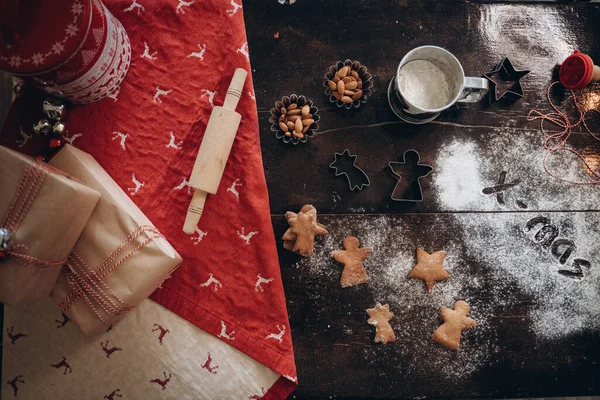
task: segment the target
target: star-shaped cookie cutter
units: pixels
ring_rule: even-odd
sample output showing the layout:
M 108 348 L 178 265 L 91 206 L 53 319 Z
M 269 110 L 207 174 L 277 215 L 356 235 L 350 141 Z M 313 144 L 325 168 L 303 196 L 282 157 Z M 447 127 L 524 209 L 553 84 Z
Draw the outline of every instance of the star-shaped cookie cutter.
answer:
M 420 180 L 428 175 L 433 169 L 431 166 L 419 163 L 420 159 L 420 155 L 416 150 L 410 149 L 403 154 L 401 163 L 392 161 L 388 164 L 392 174 L 399 178 L 397 183 L 390 197 L 394 201 L 417 202 L 422 202 L 423 198 Z M 400 184 L 403 180 L 402 175 L 393 168 L 396 166 L 402 167 L 407 165 L 410 159 L 414 169 L 421 169 L 424 173 L 414 180 L 407 182 L 411 185 L 405 190 L 400 193 Z
M 509 59 L 506 56 L 496 67 L 493 71 L 487 72 L 482 76 L 489 81 L 488 104 L 489 105 L 501 100 L 505 100 L 513 102 L 523 97 L 524 93 L 520 81 L 520 80 L 531 71 L 527 70 L 515 70 L 515 69 Z M 505 81 L 514 81 L 514 84 L 507 90 L 498 97 L 497 84 L 493 79 L 495 75 L 501 77 L 499 78 Z
M 335 170 L 335 176 L 345 175 L 347 179 L 350 191 L 356 189 L 361 190 L 365 187 L 370 186 L 370 181 L 367 175 L 362 169 L 355 165 L 357 157 L 357 155 L 351 155 L 348 149 L 346 149 L 341 153 L 334 153 L 335 160 L 329 165 L 330 168 Z M 338 165 L 339 162 L 347 164 L 345 165 Z M 353 182 L 354 177 L 358 182 Z M 354 171 L 352 179 L 350 175 Z

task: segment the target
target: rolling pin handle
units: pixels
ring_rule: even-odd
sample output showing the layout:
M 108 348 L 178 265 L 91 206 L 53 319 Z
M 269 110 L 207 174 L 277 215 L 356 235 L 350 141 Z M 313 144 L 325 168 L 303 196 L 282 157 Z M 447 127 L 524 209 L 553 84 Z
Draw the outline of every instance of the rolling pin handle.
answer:
M 234 74 L 226 95 L 224 102 L 223 107 L 231 110 L 235 110 L 242 94 L 243 93 L 243 89 L 247 75 L 247 71 L 241 68 L 237 68 Z
M 190 235 L 195 233 L 198 223 L 202 214 L 205 202 L 207 197 L 207 193 L 201 190 L 195 190 L 193 197 L 190 203 L 184 224 L 183 230 L 186 234 Z

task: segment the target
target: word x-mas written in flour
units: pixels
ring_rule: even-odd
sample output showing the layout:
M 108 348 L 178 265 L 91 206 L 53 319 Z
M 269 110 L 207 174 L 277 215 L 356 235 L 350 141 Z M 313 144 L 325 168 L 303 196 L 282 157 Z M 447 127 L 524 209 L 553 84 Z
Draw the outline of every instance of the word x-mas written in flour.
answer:
M 565 265 L 571 256 L 575 252 L 577 248 L 575 244 L 572 240 L 564 238 L 558 238 L 559 234 L 559 229 L 556 225 L 552 224 L 549 218 L 542 216 L 538 216 L 529 220 L 525 227 L 525 232 L 531 232 L 537 227 L 541 225 L 541 228 L 537 231 L 533 237 L 533 241 L 541 245 L 544 249 L 549 250 L 552 255 L 558 260 L 561 265 Z M 572 260 L 571 269 L 559 269 L 558 273 L 564 276 L 575 279 L 581 279 L 585 277 L 584 269 L 587 273 L 591 267 L 591 263 L 584 259 L 576 258 Z

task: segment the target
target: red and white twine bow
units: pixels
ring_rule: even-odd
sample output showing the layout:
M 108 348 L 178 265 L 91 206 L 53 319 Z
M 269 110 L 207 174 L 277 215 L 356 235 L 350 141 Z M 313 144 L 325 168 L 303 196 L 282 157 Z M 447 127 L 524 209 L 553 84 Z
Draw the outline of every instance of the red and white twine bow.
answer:
M 60 302 L 59 306 L 64 313 L 81 297 L 84 298 L 97 317 L 105 324 L 110 324 L 106 317 L 119 316 L 131 310 L 133 307 L 129 305 L 112 289 L 105 283 L 105 278 L 128 259 L 154 239 L 164 236 L 153 226 L 142 225 L 135 230 L 95 268 L 91 268 L 76 251 L 72 252 L 63 268 L 63 273 L 69 284 L 72 291 Z M 144 234 L 146 235 L 139 243 L 137 239 Z M 99 308 L 104 312 L 106 316 L 101 315 Z
M 551 92 L 553 87 L 561 82 L 552 82 L 546 93 L 547 100 L 554 112 L 544 114 L 538 110 L 534 109 L 530 111 L 527 117 L 528 121 L 540 120 L 540 128 L 545 137 L 544 143 L 544 147 L 548 152 L 544 158 L 543 163 L 545 172 L 552 177 L 558 180 L 574 184 L 583 185 L 587 185 L 600 184 L 600 176 L 586 161 L 584 157 L 578 152 L 566 146 L 567 142 L 576 127 L 582 126 L 589 135 L 596 140 L 600 142 L 600 136 L 590 130 L 586 122 L 586 114 L 590 112 L 595 112 L 600 114 L 600 111 L 593 109 L 583 111 L 577 101 L 575 93 L 569 89 L 571 96 L 579 116 L 576 123 L 572 123 L 568 116 L 557 107 L 551 100 Z M 550 171 L 547 165 L 548 158 L 554 153 L 560 151 L 567 151 L 577 156 L 583 164 L 589 173 L 597 179 L 586 181 L 576 181 L 564 178 Z M 564 129 L 562 131 L 556 132 L 548 132 L 544 127 L 544 120 Z
M 1 226 L 14 234 L 21 226 L 23 222 L 47 177 L 50 172 L 56 172 L 63 173 L 39 162 L 33 162 L 26 167 L 13 201 Z M 17 244 L 10 249 L 3 252 L 12 257 L 19 263 L 28 268 L 44 268 L 60 266 L 64 264 L 66 260 L 60 260 L 50 261 L 31 256 L 27 254 L 29 248 L 24 244 Z

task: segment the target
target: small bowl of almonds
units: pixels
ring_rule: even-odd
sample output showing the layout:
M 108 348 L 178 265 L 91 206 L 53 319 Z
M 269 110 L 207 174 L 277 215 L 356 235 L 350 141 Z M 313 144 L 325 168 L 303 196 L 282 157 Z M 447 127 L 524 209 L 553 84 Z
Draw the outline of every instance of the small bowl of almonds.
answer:
M 283 139 L 284 143 L 292 143 L 295 145 L 299 143 L 305 143 L 309 138 L 314 136 L 319 127 L 318 122 L 320 118 L 318 114 L 318 108 L 314 106 L 312 100 L 307 100 L 305 96 L 293 94 L 292 95 L 283 97 L 282 100 L 275 103 L 275 107 L 270 110 L 270 116 L 269 120 L 272 124 L 271 129 L 276 135 L 277 139 Z
M 373 85 L 372 76 L 367 70 L 365 66 L 361 66 L 360 62 L 347 59 L 343 62 L 339 61 L 334 65 L 330 66 L 325 76 L 324 86 L 325 88 L 325 94 L 329 96 L 329 100 L 334 103 L 339 107 L 344 107 L 348 109 L 353 107 L 358 108 L 360 104 L 365 103 L 372 92 Z

